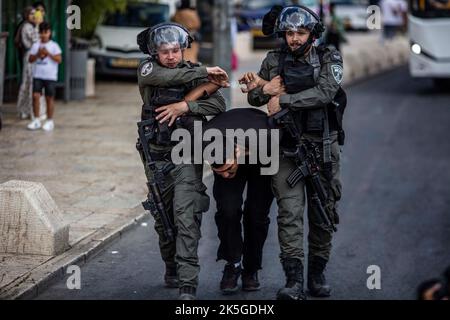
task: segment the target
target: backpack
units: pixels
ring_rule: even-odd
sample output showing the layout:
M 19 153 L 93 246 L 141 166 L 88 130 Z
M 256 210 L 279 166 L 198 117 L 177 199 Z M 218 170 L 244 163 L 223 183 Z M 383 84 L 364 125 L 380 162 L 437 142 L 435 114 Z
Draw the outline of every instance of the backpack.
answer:
M 329 117 L 331 122 L 334 121 L 336 126 L 338 130 L 338 141 L 339 145 L 344 145 L 345 139 L 345 132 L 343 128 L 343 117 L 347 104 L 347 95 L 341 85 L 337 92 L 332 101 L 328 106 Z M 319 60 L 322 66 L 323 57 L 325 52 L 325 47 L 319 46 L 317 51 L 319 56 Z

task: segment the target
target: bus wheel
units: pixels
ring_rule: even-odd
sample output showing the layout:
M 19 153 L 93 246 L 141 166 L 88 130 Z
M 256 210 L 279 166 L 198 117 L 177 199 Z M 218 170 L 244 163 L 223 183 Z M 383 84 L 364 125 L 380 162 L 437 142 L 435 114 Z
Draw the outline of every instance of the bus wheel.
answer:
M 439 90 L 446 91 L 450 91 L 450 79 L 446 78 L 434 78 L 433 80 L 435 88 Z

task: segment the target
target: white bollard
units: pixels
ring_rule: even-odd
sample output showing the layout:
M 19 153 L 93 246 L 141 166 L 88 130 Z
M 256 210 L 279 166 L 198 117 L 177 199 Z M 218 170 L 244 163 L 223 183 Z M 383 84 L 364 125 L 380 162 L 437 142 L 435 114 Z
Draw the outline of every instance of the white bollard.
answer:
M 94 97 L 95 95 L 95 59 L 90 58 L 87 62 L 87 68 L 85 85 L 86 85 L 85 89 L 86 93 L 86 97 Z
M 55 202 L 42 184 L 38 183 L 23 181 L 13 180 L 0 185 L 0 253 L 29 254 L 47 255 L 52 256 L 59 254 L 69 248 L 69 226 L 65 223 L 61 214 Z

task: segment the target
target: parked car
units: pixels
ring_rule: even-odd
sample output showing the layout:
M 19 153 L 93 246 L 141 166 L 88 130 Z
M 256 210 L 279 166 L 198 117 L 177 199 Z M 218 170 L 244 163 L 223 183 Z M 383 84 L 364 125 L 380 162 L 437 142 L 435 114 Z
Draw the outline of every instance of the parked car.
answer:
M 146 28 L 159 23 L 170 21 L 170 11 L 169 5 L 144 2 L 129 3 L 124 12 L 118 11 L 114 13 L 106 15 L 102 22 L 96 28 L 94 35 L 94 39 L 89 49 L 89 55 L 96 59 L 96 73 L 103 75 L 111 75 L 136 76 L 136 71 L 140 61 L 148 57 L 140 51 L 136 41 L 137 34 Z
M 292 1 L 282 0 L 243 0 L 236 8 L 236 16 L 238 28 L 238 31 L 250 31 L 253 39 L 253 49 L 261 49 L 277 47 L 280 43 L 276 36 L 270 36 L 268 37 L 264 35 L 261 30 L 263 16 L 275 5 L 280 5 L 284 6 L 292 4 Z
M 238 24 L 238 31 L 249 31 L 252 33 L 253 45 L 253 49 L 264 49 L 278 47 L 282 41 L 274 35 L 270 36 L 264 36 L 261 30 L 263 16 L 275 5 L 279 5 L 286 6 L 296 4 L 305 6 L 317 13 L 320 14 L 320 9 L 319 0 L 243 0 L 236 8 L 236 16 Z M 325 17 L 328 13 L 328 5 L 327 1 L 323 1 L 322 12 Z
M 367 10 L 368 5 L 369 7 L 369 2 L 365 0 L 331 0 L 335 5 L 335 14 L 342 19 L 345 29 L 350 30 L 368 31 L 367 22 L 368 15 Z

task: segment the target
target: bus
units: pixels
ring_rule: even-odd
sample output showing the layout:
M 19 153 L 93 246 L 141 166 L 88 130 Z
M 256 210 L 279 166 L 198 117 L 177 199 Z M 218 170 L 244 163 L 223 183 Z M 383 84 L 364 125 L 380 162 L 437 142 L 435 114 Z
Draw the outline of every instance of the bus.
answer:
M 408 19 L 409 28 L 410 48 L 409 70 L 412 77 L 433 79 L 438 87 L 448 85 L 450 77 L 450 0 L 410 0 Z

